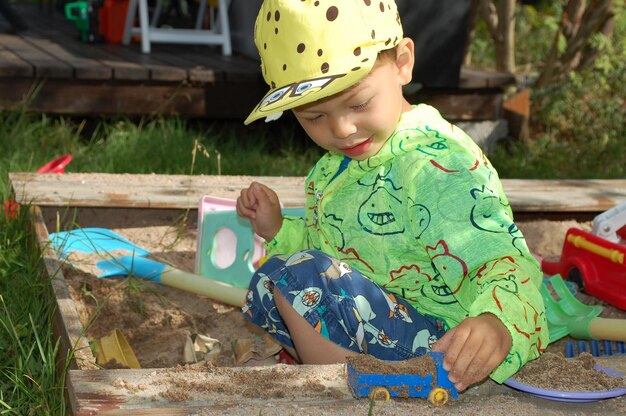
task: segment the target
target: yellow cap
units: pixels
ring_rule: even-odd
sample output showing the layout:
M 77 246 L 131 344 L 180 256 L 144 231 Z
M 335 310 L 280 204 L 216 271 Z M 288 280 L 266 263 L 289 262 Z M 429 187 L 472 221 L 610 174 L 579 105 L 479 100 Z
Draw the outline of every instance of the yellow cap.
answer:
M 403 36 L 402 27 L 395 0 L 265 0 L 255 22 L 255 42 L 261 58 L 262 75 L 271 89 L 246 119 L 245 125 L 264 116 L 269 120 L 278 118 L 284 111 L 307 104 L 340 92 L 361 80 L 371 71 L 379 52 L 396 46 Z

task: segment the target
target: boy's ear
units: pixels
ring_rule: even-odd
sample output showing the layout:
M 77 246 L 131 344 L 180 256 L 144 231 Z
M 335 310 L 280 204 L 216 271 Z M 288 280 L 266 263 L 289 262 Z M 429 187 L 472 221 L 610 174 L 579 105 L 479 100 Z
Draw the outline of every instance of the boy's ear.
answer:
M 411 38 L 405 37 L 399 43 L 396 47 L 396 64 L 401 85 L 406 85 L 412 80 L 412 76 L 415 59 L 414 50 L 414 43 Z

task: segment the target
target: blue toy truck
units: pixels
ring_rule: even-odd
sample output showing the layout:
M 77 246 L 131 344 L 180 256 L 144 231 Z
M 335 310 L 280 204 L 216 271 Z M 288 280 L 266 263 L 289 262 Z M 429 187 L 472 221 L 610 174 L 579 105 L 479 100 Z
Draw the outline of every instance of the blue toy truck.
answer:
M 349 361 L 347 365 L 348 384 L 356 398 L 371 397 L 381 390 L 391 397 L 419 397 L 426 398 L 436 406 L 444 406 L 451 397 L 458 400 L 458 393 L 453 383 L 448 380 L 448 373 L 443 367 L 443 353 L 435 352 L 426 353 L 431 356 L 436 366 L 436 373 L 424 376 L 417 374 L 378 374 L 359 372 Z

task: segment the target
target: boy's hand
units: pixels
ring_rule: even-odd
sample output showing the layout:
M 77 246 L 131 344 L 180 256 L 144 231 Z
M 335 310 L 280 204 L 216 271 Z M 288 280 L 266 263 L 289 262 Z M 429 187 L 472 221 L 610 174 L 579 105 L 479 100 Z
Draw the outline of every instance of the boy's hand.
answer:
M 248 188 L 242 190 L 237 200 L 236 208 L 238 215 L 249 219 L 256 234 L 268 241 L 274 238 L 282 226 L 282 214 L 279 199 L 277 195 L 273 190 L 266 186 L 256 182 L 252 182 Z
M 486 313 L 476 317 L 467 318 L 456 327 L 451 329 L 433 345 L 432 351 L 444 352 L 444 367 L 449 373 L 449 379 L 454 383 L 457 390 L 461 391 L 473 384 L 483 380 L 507 357 L 512 344 L 511 335 L 503 323 L 494 314 Z

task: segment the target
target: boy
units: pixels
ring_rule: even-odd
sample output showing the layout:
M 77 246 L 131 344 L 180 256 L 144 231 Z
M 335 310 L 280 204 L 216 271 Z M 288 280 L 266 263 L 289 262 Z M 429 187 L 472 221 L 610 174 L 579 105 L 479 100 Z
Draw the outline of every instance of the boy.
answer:
M 251 220 L 255 232 L 266 240 L 269 259 L 252 277 L 244 310 L 246 317 L 269 332 L 299 361 L 310 364 L 344 362 L 347 356 L 364 353 L 388 360 L 405 360 L 433 350 L 445 353 L 444 365 L 459 391 L 489 376 L 500 383 L 519 370 L 524 363 L 539 356 L 548 340 L 544 306 L 538 290 L 543 275 L 512 220 L 511 212 L 496 172 L 468 135 L 444 120 L 435 109 L 425 105 L 411 106 L 402 95 L 402 87 L 410 82 L 415 55 L 412 39 L 404 38 L 395 2 L 362 0 L 322 1 L 296 0 L 265 0 L 255 23 L 255 39 L 261 58 L 263 75 L 271 90 L 246 120 L 246 124 L 258 118 L 275 119 L 290 109 L 311 139 L 328 151 L 307 176 L 305 218 L 282 217 L 277 193 L 258 182 L 243 190 L 237 202 L 238 214 Z

